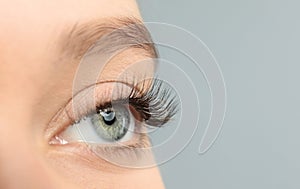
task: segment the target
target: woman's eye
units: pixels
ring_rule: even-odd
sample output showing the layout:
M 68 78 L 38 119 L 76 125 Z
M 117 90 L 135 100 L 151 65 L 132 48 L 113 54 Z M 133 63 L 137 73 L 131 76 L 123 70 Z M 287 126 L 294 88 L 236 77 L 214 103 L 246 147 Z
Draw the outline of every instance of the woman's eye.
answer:
M 154 80 L 150 82 L 150 86 L 145 84 L 147 80 L 139 84 L 124 84 L 124 82 L 106 82 L 97 84 L 85 89 L 74 96 L 64 108 L 58 112 L 57 117 L 53 118 L 49 125 L 49 133 L 51 133 L 49 139 L 49 144 L 56 145 L 62 145 L 72 143 L 87 143 L 89 147 L 97 145 L 97 149 L 109 147 L 116 149 L 116 147 L 124 148 L 125 146 L 131 149 L 138 148 L 143 148 L 151 146 L 148 136 L 149 129 L 163 126 L 166 123 L 176 114 L 178 105 L 177 106 L 178 99 L 171 87 L 159 80 Z M 110 91 L 111 87 L 115 90 Z
M 97 111 L 83 118 L 74 124 L 70 126 L 64 131 L 55 137 L 57 143 L 64 144 L 72 142 L 85 142 L 90 143 L 105 144 L 119 142 L 125 142 L 131 140 L 134 134 L 135 126 L 136 121 L 130 110 L 127 106 L 123 105 L 117 105 L 113 107 L 103 108 L 97 108 Z

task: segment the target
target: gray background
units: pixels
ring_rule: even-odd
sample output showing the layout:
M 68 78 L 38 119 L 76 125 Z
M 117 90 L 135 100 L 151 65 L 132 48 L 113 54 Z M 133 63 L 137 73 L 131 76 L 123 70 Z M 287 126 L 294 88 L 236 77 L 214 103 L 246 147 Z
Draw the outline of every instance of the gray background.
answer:
M 300 104 L 300 89 L 299 85 L 300 77 L 299 71 L 300 67 L 299 49 L 300 45 L 300 10 L 300 1 L 284 0 L 253 0 L 249 1 L 239 0 L 211 0 L 207 1 L 197 0 L 182 1 L 176 0 L 138 0 L 144 20 L 171 23 L 184 28 L 197 35 L 211 50 L 218 61 L 223 73 L 227 88 L 227 112 L 223 128 L 218 139 L 212 148 L 205 155 L 198 155 L 199 142 L 204 130 L 200 128 L 187 148 L 175 158 L 160 166 L 161 172 L 167 189 L 195 188 L 216 189 L 254 189 L 300 189 L 300 126 L 299 122 Z M 162 57 L 180 59 L 177 55 L 171 55 L 162 49 Z M 201 105 L 206 106 L 205 91 Z M 204 108 L 203 117 L 207 116 L 208 108 Z

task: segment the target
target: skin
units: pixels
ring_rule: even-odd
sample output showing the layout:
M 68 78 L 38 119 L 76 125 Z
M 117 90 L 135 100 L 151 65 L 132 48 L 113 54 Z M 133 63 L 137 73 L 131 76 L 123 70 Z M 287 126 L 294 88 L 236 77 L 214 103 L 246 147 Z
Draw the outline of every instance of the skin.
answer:
M 111 17 L 133 17 L 141 19 L 136 2 L 132 0 L 91 0 L 87 1 L 81 0 L 41 1 L 35 0 L 27 1 L 16 0 L 12 1 L 2 1 L 0 8 L 1 15 L 0 22 L 1 27 L 0 34 L 0 125 L 0 188 L 12 189 L 27 188 L 74 188 L 133 188 L 163 188 L 163 184 L 157 167 L 138 169 L 126 168 L 115 165 L 98 157 L 92 155 L 86 150 L 84 145 L 58 146 L 49 145 L 49 122 L 72 95 L 72 86 L 79 60 L 75 59 L 70 60 L 64 59 L 57 61 L 58 51 L 60 44 L 59 37 L 67 28 L 79 22 L 88 23 L 92 20 L 102 21 Z M 99 79 L 117 77 L 122 73 L 123 69 L 128 68 L 133 64 L 147 58 L 137 50 L 127 50 L 110 60 L 109 65 L 104 68 Z M 154 67 L 149 65 L 140 67 L 139 72 L 147 71 L 153 73 Z

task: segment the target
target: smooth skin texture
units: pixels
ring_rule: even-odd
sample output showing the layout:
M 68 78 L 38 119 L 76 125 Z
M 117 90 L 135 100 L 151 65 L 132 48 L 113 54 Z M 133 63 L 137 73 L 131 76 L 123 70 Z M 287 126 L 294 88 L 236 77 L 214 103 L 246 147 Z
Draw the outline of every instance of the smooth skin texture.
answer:
M 77 23 L 88 23 L 95 20 L 99 22 L 112 17 L 133 17 L 141 20 L 136 2 L 132 0 L 76 0 L 44 1 L 36 0 L 26 1 L 16 0 L 10 1 L 1 1 L 0 34 L 0 135 L 0 188 L 11 189 L 28 188 L 32 189 L 45 188 L 73 188 L 131 188 L 145 188 L 158 189 L 164 187 L 157 167 L 142 169 L 133 169 L 119 167 L 98 158 L 86 157 L 86 154 L 76 153 L 63 147 L 53 148 L 48 143 L 45 131 L 50 120 L 72 94 L 72 83 L 79 63 L 78 59 L 57 59 L 60 46 L 60 37 L 63 32 Z M 112 77 L 121 73 L 123 68 L 139 59 L 143 59 L 143 53 L 133 52 L 139 50 L 130 50 L 122 53 L 117 60 L 111 60 L 110 65 L 105 68 L 101 77 Z M 145 66 L 145 70 L 153 72 L 153 67 Z M 140 57 L 134 56 L 140 53 Z

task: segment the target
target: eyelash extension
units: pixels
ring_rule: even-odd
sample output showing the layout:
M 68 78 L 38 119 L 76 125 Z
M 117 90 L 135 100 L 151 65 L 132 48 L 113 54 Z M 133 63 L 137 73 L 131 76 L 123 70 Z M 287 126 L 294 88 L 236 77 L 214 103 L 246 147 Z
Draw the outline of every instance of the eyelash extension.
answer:
M 171 87 L 166 85 L 166 83 L 158 79 L 154 79 L 151 84 L 150 90 L 147 91 L 149 92 L 143 93 L 140 97 L 137 90 L 133 90 L 129 98 L 130 100 L 130 104 L 134 106 L 136 110 L 143 114 L 143 118 L 147 125 L 154 126 L 161 126 L 168 122 L 169 120 L 173 118 L 178 111 L 178 102 L 176 96 L 173 92 Z M 146 85 L 142 85 L 142 91 L 145 91 L 144 86 Z
M 98 106 L 95 108 L 98 110 L 102 108 L 112 107 L 113 104 L 124 104 L 128 103 L 130 105 L 138 112 L 145 123 L 149 126 L 159 127 L 165 124 L 175 116 L 178 111 L 178 106 L 179 106 L 177 97 L 171 87 L 167 85 L 164 81 L 159 79 L 155 78 L 150 81 L 151 82 L 150 87 L 145 87 L 146 79 L 141 84 L 141 88 L 139 84 L 133 84 L 131 91 L 127 98 L 120 99 L 114 100 L 104 105 Z M 142 90 L 145 93 L 141 93 Z

